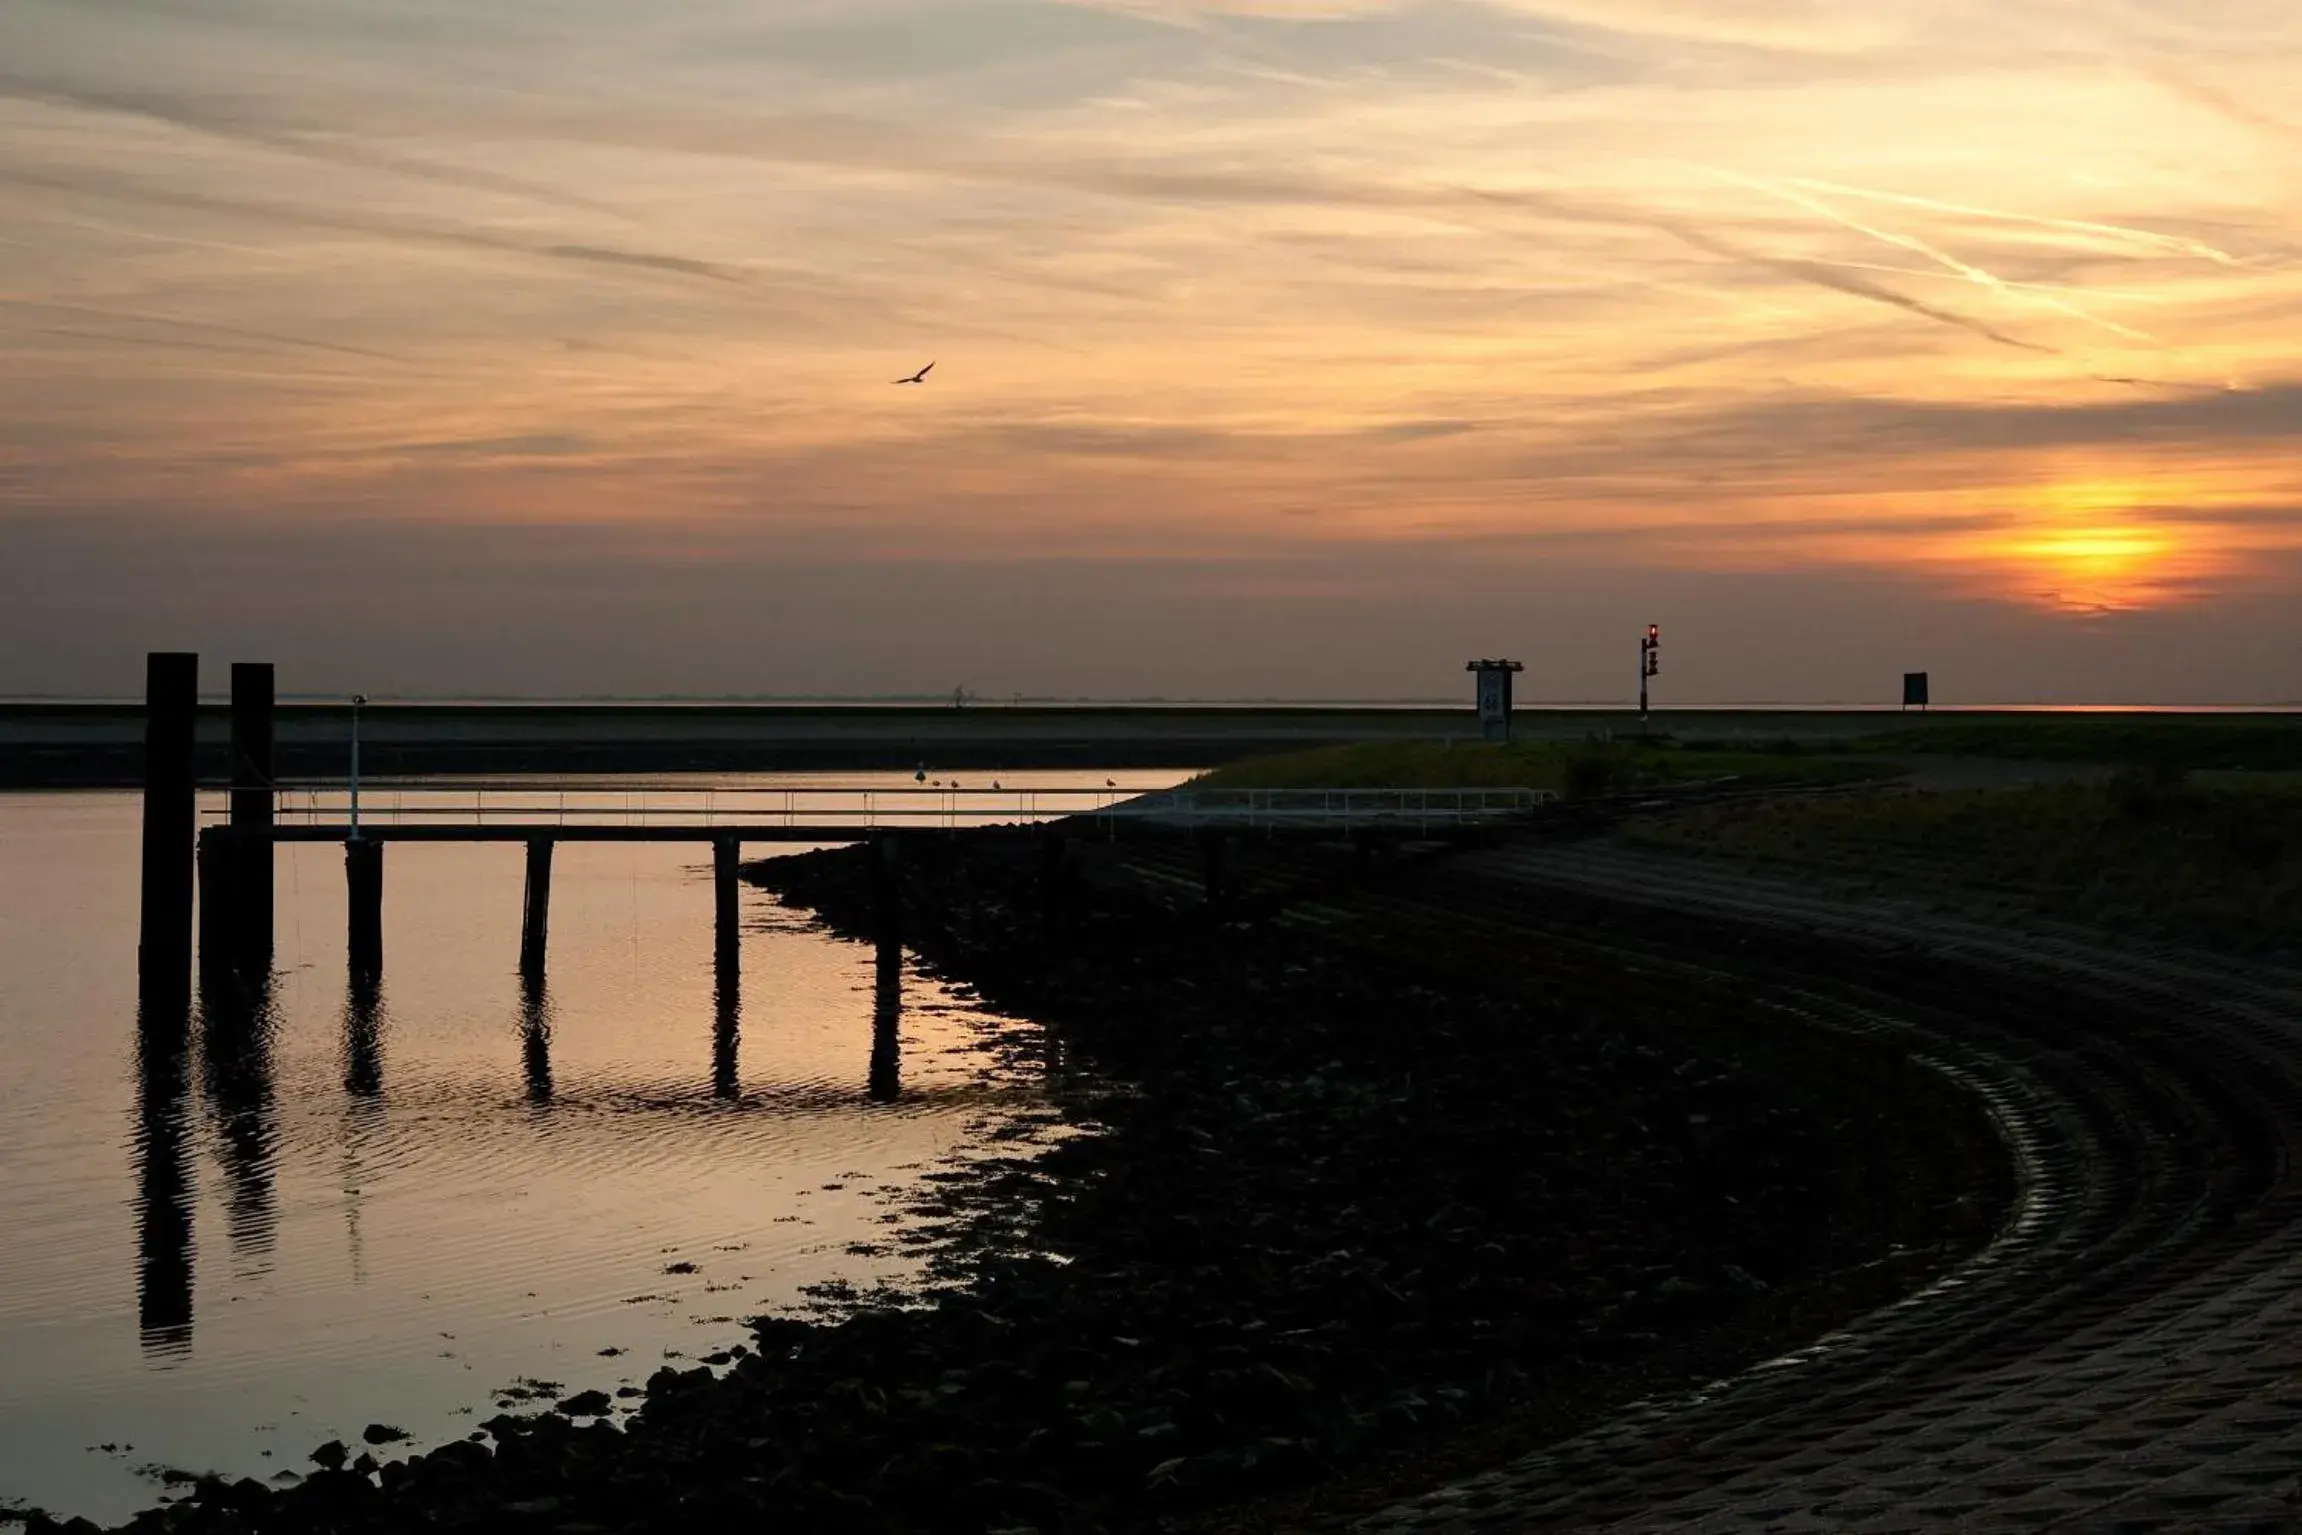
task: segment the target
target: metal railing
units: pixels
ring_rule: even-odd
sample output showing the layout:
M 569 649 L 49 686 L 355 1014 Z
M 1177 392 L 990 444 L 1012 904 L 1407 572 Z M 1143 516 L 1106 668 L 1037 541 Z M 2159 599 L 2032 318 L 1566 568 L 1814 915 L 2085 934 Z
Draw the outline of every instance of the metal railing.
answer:
M 1496 789 L 1214 789 L 1186 787 L 1143 794 L 1094 812 L 1096 819 L 1147 821 L 1185 826 L 1302 827 L 1308 826 L 1440 828 L 1499 821 L 1527 814 L 1558 797 L 1553 791 L 1522 788 Z
M 752 827 L 818 827 L 860 830 L 1031 824 L 1075 818 L 1113 827 L 1125 823 L 1172 826 L 1441 828 L 1509 819 L 1556 798 L 1551 791 L 1526 789 L 1244 789 L 1093 787 L 866 787 L 814 784 L 709 786 L 665 781 L 548 783 L 426 779 L 364 782 L 358 795 L 361 820 L 373 825 Z M 276 790 L 275 819 L 282 825 L 332 825 L 348 820 L 350 793 L 342 781 L 285 783 Z M 208 819 L 223 819 L 221 805 L 203 811 Z
M 825 826 L 860 830 L 1035 823 L 1105 810 L 1143 791 L 1127 787 L 860 787 L 843 785 L 703 786 L 664 781 L 549 783 L 425 779 L 361 783 L 358 808 L 363 822 L 382 826 L 406 824 L 496 826 Z M 283 825 L 336 824 L 349 818 L 350 794 L 343 781 L 285 783 L 276 790 L 275 817 Z M 219 806 L 203 812 L 210 819 L 224 818 Z

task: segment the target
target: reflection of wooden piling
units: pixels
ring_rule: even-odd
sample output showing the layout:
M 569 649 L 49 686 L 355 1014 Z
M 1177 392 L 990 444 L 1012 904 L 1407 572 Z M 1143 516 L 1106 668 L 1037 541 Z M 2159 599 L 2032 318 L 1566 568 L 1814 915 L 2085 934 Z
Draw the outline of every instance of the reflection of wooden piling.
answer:
M 383 1084 L 381 1060 L 379 1015 L 380 993 L 374 979 L 363 982 L 356 980 L 348 988 L 345 1030 L 344 1061 L 345 1067 L 344 1084 L 346 1091 L 356 1097 L 373 1098 L 381 1093 Z
M 715 966 L 731 974 L 738 964 L 739 942 L 738 870 L 740 859 L 740 846 L 738 838 L 731 834 L 714 837 L 713 841 L 715 912 Z
M 890 1102 L 900 1096 L 900 1056 L 899 1031 L 902 1002 L 902 945 L 890 936 L 881 936 L 876 948 L 872 1046 L 867 1091 L 872 1102 Z
M 545 973 L 554 840 L 548 837 L 535 837 L 526 842 L 526 867 L 519 969 L 522 980 L 539 983 Z
M 740 973 L 733 954 L 715 954 L 714 1021 L 712 1048 L 712 1089 L 715 1097 L 732 1101 L 740 1096 L 739 1057 L 741 1015 Z
M 538 1105 L 550 1103 L 553 1093 L 550 1054 L 551 1025 L 548 998 L 540 975 L 523 978 L 521 1020 L 523 1068 L 529 1100 Z
M 197 655 L 192 653 L 156 652 L 147 656 L 147 682 L 140 931 L 138 960 L 139 992 L 149 1021 L 185 1011 L 189 1006 L 193 949 L 194 818 L 194 726 L 197 697 Z
M 234 834 L 229 855 L 230 926 L 228 951 L 240 985 L 250 996 L 262 992 L 272 966 L 274 927 L 274 847 L 271 836 L 275 821 L 274 744 L 275 674 L 271 663 L 233 663 L 231 670 L 231 766 L 230 825 Z
M 348 939 L 349 972 L 354 986 L 375 984 L 380 978 L 383 954 L 381 909 L 383 872 L 382 843 L 362 838 L 344 843 L 349 904 Z
M 138 1182 L 138 1317 L 143 1349 L 153 1356 L 177 1356 L 189 1350 L 193 1315 L 193 1194 L 187 1118 L 189 1076 L 188 1047 L 179 1010 L 171 1027 L 152 1028 L 148 1017 L 139 1039 L 139 1131 L 136 1143 Z
M 198 834 L 196 858 L 198 885 L 198 949 L 200 993 L 207 1004 L 214 1007 L 240 989 L 233 928 L 237 879 L 232 864 L 232 830 L 228 827 L 209 827 Z

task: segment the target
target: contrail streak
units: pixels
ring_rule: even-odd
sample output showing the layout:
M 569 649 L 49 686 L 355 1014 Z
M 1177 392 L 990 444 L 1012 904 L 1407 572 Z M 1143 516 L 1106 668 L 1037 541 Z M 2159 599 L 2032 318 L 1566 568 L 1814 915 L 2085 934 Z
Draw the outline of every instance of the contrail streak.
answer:
M 1840 195 L 1982 218 L 2107 237 L 2225 265 L 2241 265 L 2238 257 L 2198 240 L 2125 226 L 1989 209 L 1913 195 L 1859 187 L 1808 178 L 1787 177 L 1785 183 Z
M 1713 168 L 1713 173 L 1730 182 L 1793 204 L 1844 228 L 1922 256 L 1978 285 L 2011 298 L 2023 298 L 2128 339 L 2163 345 L 2157 336 L 2098 316 L 2048 294 L 2022 291 L 1994 274 L 1935 247 L 1922 239 L 1871 225 L 1840 212 L 1818 198 L 1792 188 Z
M 2011 336 L 1973 317 L 1936 306 L 1850 273 L 1810 261 L 1760 255 L 1739 249 L 1701 230 L 1658 218 L 1651 225 L 1709 253 L 1735 261 L 1758 265 L 1818 286 L 1898 308 L 1967 331 L 2003 345 L 2030 351 L 2058 354 L 2057 348 Z
M 389 362 L 404 361 L 390 354 L 353 345 L 317 340 L 277 332 L 181 318 L 151 312 L 22 297 L 0 294 L 0 308 L 38 310 L 167 327 L 283 347 L 314 350 Z

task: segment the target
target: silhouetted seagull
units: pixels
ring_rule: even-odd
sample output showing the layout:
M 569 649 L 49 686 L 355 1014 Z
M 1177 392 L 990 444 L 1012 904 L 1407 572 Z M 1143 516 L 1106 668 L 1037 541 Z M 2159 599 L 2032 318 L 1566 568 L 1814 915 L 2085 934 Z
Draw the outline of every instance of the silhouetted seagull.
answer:
M 898 385 L 907 384 L 923 384 L 927 375 L 936 364 L 932 361 L 914 374 L 891 382 Z

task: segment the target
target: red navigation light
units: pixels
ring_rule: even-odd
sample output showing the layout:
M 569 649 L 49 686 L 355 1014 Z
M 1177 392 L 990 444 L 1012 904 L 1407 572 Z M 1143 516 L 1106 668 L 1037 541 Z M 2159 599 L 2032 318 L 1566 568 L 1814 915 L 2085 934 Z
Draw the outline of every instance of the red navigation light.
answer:
M 1651 623 L 1647 626 L 1646 637 L 1650 644 L 1656 642 L 1659 638 L 1659 626 Z

